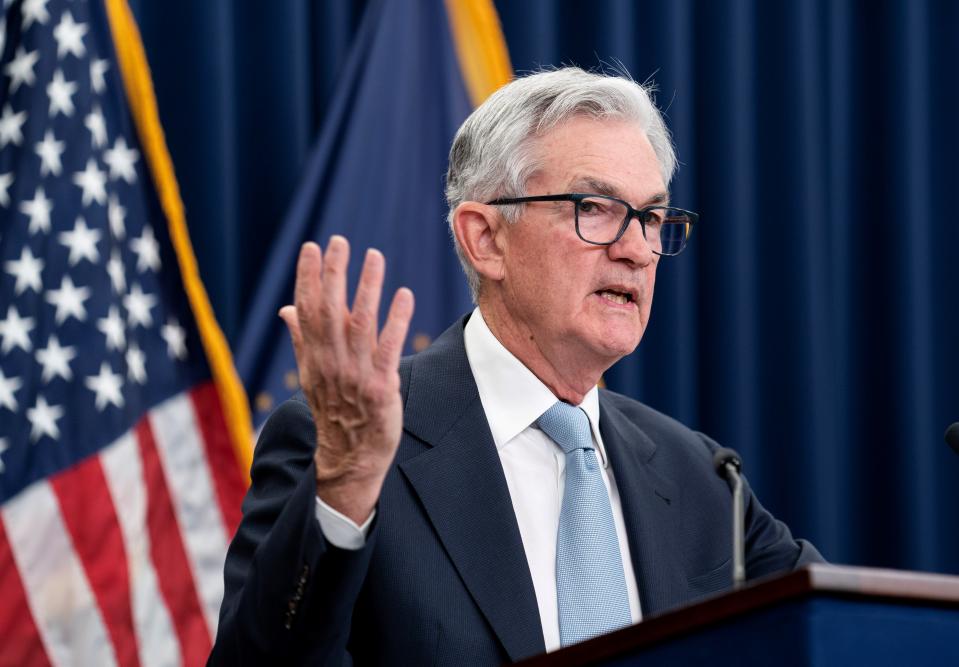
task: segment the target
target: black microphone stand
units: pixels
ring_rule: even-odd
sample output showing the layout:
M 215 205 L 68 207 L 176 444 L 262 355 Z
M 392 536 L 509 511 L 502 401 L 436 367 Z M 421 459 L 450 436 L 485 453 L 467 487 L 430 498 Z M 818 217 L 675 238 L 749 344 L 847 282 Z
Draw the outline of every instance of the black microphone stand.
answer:
M 713 462 L 717 474 L 732 486 L 733 518 L 732 536 L 733 542 L 733 589 L 741 588 L 745 581 L 744 548 L 744 512 L 743 483 L 740 474 L 742 463 L 740 457 L 733 449 L 721 448 L 714 453 Z

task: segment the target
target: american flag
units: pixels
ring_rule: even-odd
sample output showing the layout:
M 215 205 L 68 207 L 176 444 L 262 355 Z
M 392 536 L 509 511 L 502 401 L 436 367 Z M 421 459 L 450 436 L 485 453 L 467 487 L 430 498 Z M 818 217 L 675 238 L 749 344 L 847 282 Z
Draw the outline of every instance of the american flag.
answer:
M 205 323 L 198 310 L 205 302 L 192 262 L 192 255 L 170 230 L 170 209 L 147 142 L 124 77 L 130 41 L 114 43 L 118 22 L 130 12 L 122 0 L 0 0 L 0 453 L 0 665 L 202 665 L 210 649 L 222 593 L 222 567 L 245 487 L 228 422 L 231 418 L 213 350 L 225 351 L 218 329 Z

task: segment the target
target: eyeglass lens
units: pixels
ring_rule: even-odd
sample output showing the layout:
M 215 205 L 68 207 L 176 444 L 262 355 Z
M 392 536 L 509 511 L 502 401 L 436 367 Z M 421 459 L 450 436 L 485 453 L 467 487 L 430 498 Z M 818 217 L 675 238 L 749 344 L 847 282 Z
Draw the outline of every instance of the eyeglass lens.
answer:
M 582 199 L 576 203 L 578 229 L 582 238 L 587 241 L 600 244 L 609 244 L 616 240 L 628 212 L 624 204 L 615 200 L 598 197 Z M 687 214 L 681 210 L 666 207 L 648 209 L 645 218 L 645 236 L 653 251 L 665 255 L 671 255 L 679 253 L 685 245 L 691 231 L 692 222 Z

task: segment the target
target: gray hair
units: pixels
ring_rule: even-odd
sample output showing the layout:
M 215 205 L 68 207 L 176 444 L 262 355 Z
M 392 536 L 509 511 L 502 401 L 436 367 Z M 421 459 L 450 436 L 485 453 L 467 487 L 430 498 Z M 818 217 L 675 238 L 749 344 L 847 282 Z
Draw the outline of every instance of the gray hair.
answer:
M 487 201 L 500 197 L 523 196 L 526 182 L 541 166 L 537 161 L 534 148 L 537 139 L 553 128 L 574 117 L 582 116 L 603 120 L 624 120 L 636 123 L 645 133 L 659 162 L 664 183 L 668 186 L 676 167 L 676 157 L 668 130 L 652 98 L 653 86 L 636 84 L 625 72 L 620 76 L 587 72 L 579 68 L 567 67 L 533 74 L 515 79 L 495 92 L 469 116 L 459 129 L 452 144 L 446 181 L 446 196 L 449 208 L 448 221 L 452 233 L 454 210 L 464 201 Z M 456 250 L 466 276 L 474 302 L 478 301 L 480 279 L 453 234 Z M 518 206 L 504 206 L 502 211 L 508 222 L 516 222 Z

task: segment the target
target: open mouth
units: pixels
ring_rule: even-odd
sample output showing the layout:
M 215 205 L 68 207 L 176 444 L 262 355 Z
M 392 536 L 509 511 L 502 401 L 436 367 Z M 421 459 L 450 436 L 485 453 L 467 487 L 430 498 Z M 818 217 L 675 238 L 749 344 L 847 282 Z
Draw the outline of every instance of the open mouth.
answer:
M 609 289 L 603 289 L 596 292 L 600 297 L 617 304 L 624 305 L 634 302 L 634 298 L 633 294 L 629 292 L 625 292 Z

